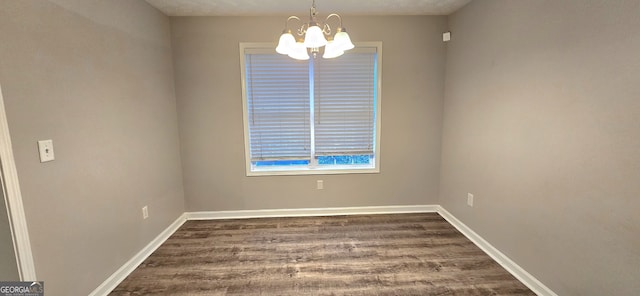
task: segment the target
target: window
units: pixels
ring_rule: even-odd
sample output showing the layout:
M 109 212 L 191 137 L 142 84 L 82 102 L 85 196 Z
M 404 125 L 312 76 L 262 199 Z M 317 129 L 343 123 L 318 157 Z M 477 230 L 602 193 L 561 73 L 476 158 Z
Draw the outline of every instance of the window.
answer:
M 248 175 L 367 173 L 379 172 L 379 108 L 381 43 L 356 44 L 356 48 L 335 59 L 312 58 L 307 61 L 300 61 L 276 53 L 272 44 L 251 44 L 241 43 L 241 49 L 246 166 Z

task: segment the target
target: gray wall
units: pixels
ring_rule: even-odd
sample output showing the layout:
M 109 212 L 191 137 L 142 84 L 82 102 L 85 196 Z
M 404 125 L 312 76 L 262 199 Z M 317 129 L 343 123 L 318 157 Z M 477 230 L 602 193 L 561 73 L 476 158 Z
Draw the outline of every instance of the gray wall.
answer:
M 171 55 L 169 19 L 142 1 L 117 0 L 113 1 L 7 1 L 0 1 L 0 76 L 23 198 L 38 279 L 46 282 L 47 295 L 85 295 L 93 290 L 177 218 L 184 209 Z M 49 138 L 54 140 L 56 160 L 48 163 L 39 163 L 36 141 Z M 150 218 L 142 221 L 141 208 L 144 204 L 149 206 Z
M 560 295 L 636 295 L 640 289 L 640 216 L 637 212 L 640 207 L 640 87 L 640 1 L 497 1 L 484 0 L 472 2 L 448 19 L 453 39 L 447 46 L 446 85 L 440 201 L 443 206 Z M 465 206 L 467 191 L 475 194 L 474 208 Z
M 344 17 L 344 24 L 354 41 L 383 41 L 383 70 L 381 120 L 381 174 L 307 176 L 245 177 L 245 168 L 240 73 L 239 42 L 277 42 L 286 16 L 278 17 L 196 17 L 172 18 L 172 42 L 173 46 L 186 204 L 189 211 L 238 210 L 280 208 L 303 208 L 394 205 L 436 204 L 438 194 L 444 61 L 444 47 L 440 36 L 446 27 L 446 17 Z M 317 179 L 324 179 L 325 190 L 315 190 Z

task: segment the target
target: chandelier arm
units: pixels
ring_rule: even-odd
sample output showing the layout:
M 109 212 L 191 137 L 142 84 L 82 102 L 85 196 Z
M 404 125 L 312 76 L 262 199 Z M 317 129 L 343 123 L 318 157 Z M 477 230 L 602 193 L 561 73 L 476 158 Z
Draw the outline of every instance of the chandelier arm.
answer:
M 329 19 L 332 17 L 337 17 L 338 19 L 338 29 L 342 28 L 342 21 L 341 16 L 335 13 L 332 13 L 326 17 L 324 21 L 324 25 L 323 32 L 327 35 L 331 35 L 332 33 L 332 31 L 330 26 L 328 23 Z
M 287 25 L 290 20 L 295 19 L 301 22 L 303 21 L 298 17 L 296 16 L 289 16 L 285 23 L 285 27 Z
M 330 18 L 334 16 L 338 18 L 339 22 L 339 27 L 342 27 L 342 21 L 341 16 L 335 13 L 331 13 L 333 14 L 328 15 L 325 20 L 324 22 L 327 23 Z
M 297 29 L 297 35 L 302 36 L 306 30 L 304 30 L 304 24 L 302 20 L 299 17 L 295 16 L 289 16 L 287 20 L 285 22 L 285 28 L 283 32 L 283 33 L 291 31 L 288 29 L 288 25 L 290 21 L 294 19 L 302 23 L 301 27 Z
M 331 35 L 332 31 L 331 28 L 328 23 L 324 23 L 323 26 L 322 30 L 323 34 L 328 36 Z
M 304 23 L 298 28 L 297 32 L 299 36 L 303 36 L 306 32 L 308 28 L 309 24 L 308 23 Z

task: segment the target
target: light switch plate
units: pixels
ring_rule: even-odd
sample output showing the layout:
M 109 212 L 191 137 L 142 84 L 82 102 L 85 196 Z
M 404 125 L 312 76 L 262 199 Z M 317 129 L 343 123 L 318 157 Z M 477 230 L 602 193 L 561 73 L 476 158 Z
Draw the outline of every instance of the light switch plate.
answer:
M 38 141 L 38 145 L 40 158 L 40 162 L 45 162 L 52 161 L 55 159 L 53 147 L 53 143 L 51 139 L 47 140 L 44 140 Z

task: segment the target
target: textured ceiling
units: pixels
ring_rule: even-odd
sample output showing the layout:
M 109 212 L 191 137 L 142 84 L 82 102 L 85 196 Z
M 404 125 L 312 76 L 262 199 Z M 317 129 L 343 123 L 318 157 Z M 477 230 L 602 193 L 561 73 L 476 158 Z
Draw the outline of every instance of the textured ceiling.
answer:
M 312 4 L 312 0 L 305 1 L 301 0 L 145 0 L 150 4 L 169 16 L 246 16 L 269 15 L 294 15 L 303 16 L 307 14 Z M 319 15 L 326 15 L 334 12 L 343 15 L 447 15 L 466 5 L 472 0 L 317 0 L 316 5 Z

